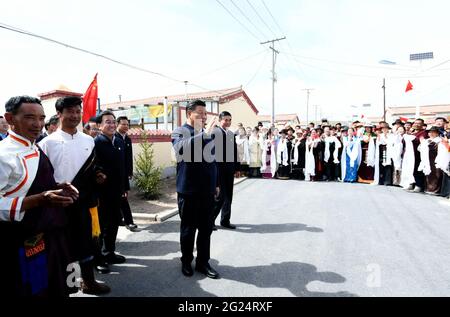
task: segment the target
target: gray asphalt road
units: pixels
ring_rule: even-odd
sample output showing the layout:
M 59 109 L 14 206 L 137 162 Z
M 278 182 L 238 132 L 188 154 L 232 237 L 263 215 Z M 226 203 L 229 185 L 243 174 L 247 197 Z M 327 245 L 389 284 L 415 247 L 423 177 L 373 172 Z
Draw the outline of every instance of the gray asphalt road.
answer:
M 248 296 L 252 297 L 263 296 L 271 297 L 286 296 L 450 296 L 450 205 L 448 200 L 424 195 L 408 193 L 398 188 L 353 184 L 327 183 L 310 183 L 290 181 L 247 180 L 236 187 L 231 221 L 239 227 L 236 231 L 220 230 L 212 234 L 211 263 L 221 274 L 221 280 L 211 280 L 198 273 L 190 278 L 184 277 L 180 270 L 178 234 L 179 218 L 175 217 L 161 224 L 151 225 L 141 232 L 132 234 L 121 232 L 122 241 L 118 245 L 118 251 L 129 259 L 126 264 L 114 266 L 113 274 L 98 277 L 113 288 L 111 296 Z

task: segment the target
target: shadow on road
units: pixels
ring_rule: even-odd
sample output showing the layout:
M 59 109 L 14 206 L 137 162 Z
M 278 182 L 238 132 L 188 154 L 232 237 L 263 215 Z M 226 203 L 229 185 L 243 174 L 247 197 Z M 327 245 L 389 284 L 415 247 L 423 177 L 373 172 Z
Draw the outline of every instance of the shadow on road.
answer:
M 135 242 L 127 241 L 122 241 L 120 244 L 120 249 L 126 250 L 126 254 L 129 256 L 139 256 L 143 255 L 143 250 L 145 250 L 145 256 L 162 256 L 180 251 L 180 246 L 179 242 L 172 241 L 152 240 L 150 241 Z
M 310 264 L 295 262 L 289 262 L 277 263 L 269 265 L 243 267 L 221 266 L 214 260 L 210 260 L 211 264 L 215 266 L 220 271 L 222 279 L 231 280 L 254 285 L 260 288 L 281 288 L 289 290 L 295 297 L 356 297 L 357 295 L 345 291 L 333 292 L 316 292 L 307 290 L 307 285 L 312 282 L 317 281 L 325 283 L 338 284 L 343 283 L 347 280 L 342 276 L 333 272 L 318 272 L 316 267 Z
M 291 232 L 304 231 L 318 233 L 324 232 L 323 229 L 315 227 L 309 227 L 308 225 L 300 223 L 275 223 L 273 224 L 234 224 L 238 227 L 233 231 L 245 233 L 286 233 Z M 178 220 L 170 220 L 157 225 L 151 225 L 144 229 L 151 233 L 179 233 L 180 221 Z M 220 227 L 217 228 L 227 230 L 219 226 Z
M 112 291 L 106 297 L 214 297 L 215 295 L 202 289 L 198 281 L 206 277 L 197 273 L 191 278 L 184 277 L 181 272 L 181 263 L 179 258 L 167 259 L 151 259 L 147 260 L 131 257 L 127 257 L 127 262 L 124 264 L 110 266 L 112 273 L 105 275 L 97 275 L 97 279 L 104 281 L 111 287 Z
M 307 225 L 299 223 L 284 223 L 280 224 L 257 224 L 259 225 L 251 224 L 235 224 L 237 228 L 234 231 L 245 233 L 283 233 L 301 231 L 313 232 L 317 233 L 324 232 L 323 229 L 315 227 L 310 227 Z
M 213 297 L 218 296 L 203 289 L 199 282 L 207 278 L 197 271 L 192 278 L 184 277 L 181 272 L 179 258 L 164 260 L 158 259 L 144 260 L 128 256 L 127 264 L 111 266 L 112 273 L 107 275 L 99 275 L 98 279 L 103 280 L 112 287 L 112 292 L 107 296 L 116 297 Z M 317 292 L 308 290 L 307 285 L 316 280 L 323 283 L 338 284 L 343 283 L 347 280 L 342 276 L 333 272 L 318 272 L 316 267 L 310 264 L 295 262 L 286 262 L 268 265 L 244 267 L 220 266 L 216 260 L 209 261 L 221 273 L 221 280 L 215 281 L 220 284 L 222 280 L 230 280 L 253 285 L 259 288 L 280 288 L 288 290 L 294 297 L 356 297 L 357 295 L 345 291 L 333 292 Z M 255 297 L 261 295 L 248 293 L 244 294 L 234 294 L 231 289 L 230 296 L 244 296 Z

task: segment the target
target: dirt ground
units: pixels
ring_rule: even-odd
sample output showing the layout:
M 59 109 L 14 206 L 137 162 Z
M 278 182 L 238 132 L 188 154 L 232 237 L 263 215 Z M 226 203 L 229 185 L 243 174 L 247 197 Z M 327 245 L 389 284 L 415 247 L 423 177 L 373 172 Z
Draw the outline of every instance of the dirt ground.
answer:
M 131 209 L 133 213 L 144 213 L 155 214 L 164 211 L 176 208 L 177 206 L 176 183 L 176 178 L 170 178 L 162 180 L 162 194 L 158 200 L 147 200 L 140 195 L 135 187 L 130 190 L 128 199 L 130 204 Z

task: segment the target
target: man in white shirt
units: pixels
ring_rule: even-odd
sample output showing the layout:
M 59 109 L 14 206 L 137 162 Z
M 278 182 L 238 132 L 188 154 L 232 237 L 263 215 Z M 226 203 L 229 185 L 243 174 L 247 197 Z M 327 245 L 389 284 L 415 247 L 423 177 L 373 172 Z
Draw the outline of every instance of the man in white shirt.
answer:
M 86 294 L 104 294 L 110 291 L 109 287 L 96 281 L 94 275 L 94 256 L 96 249 L 92 235 L 92 221 L 89 209 L 96 206 L 95 187 L 97 173 L 95 169 L 95 146 L 93 138 L 81 132 L 77 128 L 81 121 L 82 100 L 78 97 L 65 97 L 57 100 L 55 107 L 61 123 L 61 128 L 42 140 L 39 145 L 49 158 L 55 170 L 54 176 L 57 183 L 71 182 L 80 191 L 80 197 L 76 203 L 66 209 L 69 220 L 69 230 L 71 251 L 73 256 L 73 261 L 79 261 L 83 283 L 81 289 Z

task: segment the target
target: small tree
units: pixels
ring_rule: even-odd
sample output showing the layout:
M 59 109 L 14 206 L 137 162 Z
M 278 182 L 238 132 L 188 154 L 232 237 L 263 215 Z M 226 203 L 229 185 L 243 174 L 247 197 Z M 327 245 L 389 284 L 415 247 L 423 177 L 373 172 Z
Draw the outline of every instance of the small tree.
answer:
M 135 171 L 134 176 L 135 184 L 138 189 L 143 195 L 147 199 L 155 199 L 161 195 L 161 182 L 162 168 L 155 166 L 153 161 L 154 155 L 153 145 L 148 142 L 147 136 L 145 133 L 141 136 L 144 141 L 140 144 L 141 151 L 138 155 L 135 161 Z

